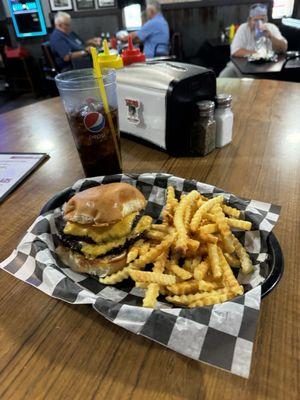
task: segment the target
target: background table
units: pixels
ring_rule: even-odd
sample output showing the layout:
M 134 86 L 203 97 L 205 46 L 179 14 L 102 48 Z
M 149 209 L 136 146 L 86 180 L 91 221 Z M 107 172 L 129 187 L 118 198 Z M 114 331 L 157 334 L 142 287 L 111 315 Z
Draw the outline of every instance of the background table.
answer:
M 263 301 L 254 352 L 250 379 L 246 380 L 187 358 L 142 337 L 137 336 L 108 322 L 88 306 L 74 306 L 56 300 L 0 271 L 0 399 L 60 399 L 165 400 L 226 399 L 234 400 L 273 399 L 296 399 L 299 382 L 299 359 L 300 355 L 299 288 L 300 276 L 299 257 L 300 227 L 299 223 L 300 199 L 300 121 L 298 117 L 300 104 L 300 85 L 286 82 L 223 79 L 218 82 L 219 91 L 233 94 L 235 118 L 233 143 L 202 158 L 172 158 L 165 154 L 126 140 L 121 141 L 125 172 L 160 171 L 198 180 L 219 186 L 240 196 L 283 205 L 281 217 L 275 231 L 284 252 L 286 271 L 280 285 Z M 48 152 L 52 157 L 5 201 L 0 207 L 0 260 L 8 256 L 39 212 L 44 203 L 55 193 L 83 176 L 82 170 L 59 98 L 54 98 L 0 116 L 0 142 L 2 151 L 25 151 Z
M 248 62 L 247 58 L 242 57 L 231 57 L 231 60 L 241 73 L 247 75 L 255 75 L 277 74 L 281 72 L 284 65 L 286 61 L 285 55 L 278 55 L 278 62 L 269 62 L 261 64 Z

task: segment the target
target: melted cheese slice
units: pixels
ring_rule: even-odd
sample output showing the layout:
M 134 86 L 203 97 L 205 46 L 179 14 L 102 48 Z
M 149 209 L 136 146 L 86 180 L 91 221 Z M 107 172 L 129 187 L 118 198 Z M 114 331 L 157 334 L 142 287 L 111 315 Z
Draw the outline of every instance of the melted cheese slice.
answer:
M 123 245 L 126 243 L 126 237 L 121 239 L 120 239 L 106 243 L 96 245 L 90 244 L 82 243 L 82 247 L 81 250 L 84 254 L 90 258 L 95 258 L 104 254 L 113 249 Z
M 152 223 L 152 217 L 148 216 L 143 216 L 139 221 L 133 231 L 133 235 L 136 235 L 141 233 L 145 231 L 146 230 L 150 230 Z
M 71 222 L 67 222 L 67 223 L 64 229 L 64 233 L 69 235 L 78 236 L 87 236 L 94 240 L 97 243 L 103 242 L 107 242 L 112 240 L 119 239 L 129 234 L 135 217 L 138 213 L 132 213 L 124 218 L 124 219 L 111 226 L 105 227 L 97 227 L 87 226 L 80 224 Z
M 114 240 L 107 243 L 97 244 L 88 244 L 81 241 L 82 246 L 81 250 L 87 257 L 91 258 L 95 258 L 104 254 L 113 249 L 125 244 L 127 239 L 133 238 L 138 235 L 142 233 L 146 230 L 150 229 L 152 222 L 152 218 L 149 216 L 143 216 L 138 223 L 130 235 L 127 236 L 120 239 Z

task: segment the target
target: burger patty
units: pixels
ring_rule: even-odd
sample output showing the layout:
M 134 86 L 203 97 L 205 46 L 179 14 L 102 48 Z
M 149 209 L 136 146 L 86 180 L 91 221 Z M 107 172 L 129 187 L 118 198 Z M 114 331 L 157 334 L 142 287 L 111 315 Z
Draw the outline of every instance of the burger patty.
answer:
M 68 235 L 64 233 L 64 229 L 66 222 L 61 214 L 61 216 L 57 217 L 55 221 L 56 227 L 58 231 L 60 242 L 65 246 L 78 253 L 83 254 L 81 250 L 82 246 L 81 242 L 92 244 L 98 244 L 94 240 L 87 236 L 78 236 Z M 132 245 L 135 241 L 142 237 L 142 233 L 133 237 L 129 236 L 125 244 L 117 247 L 105 253 L 105 256 L 112 255 L 116 255 L 128 249 L 128 247 Z M 134 219 L 131 230 L 133 230 L 136 226 L 143 215 L 143 213 L 139 213 Z M 103 257 L 104 255 L 100 255 L 99 258 Z

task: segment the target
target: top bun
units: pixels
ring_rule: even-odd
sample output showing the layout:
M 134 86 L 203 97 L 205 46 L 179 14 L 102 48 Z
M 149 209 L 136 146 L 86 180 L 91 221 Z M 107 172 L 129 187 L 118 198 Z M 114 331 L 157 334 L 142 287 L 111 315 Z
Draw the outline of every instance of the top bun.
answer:
M 145 208 L 146 201 L 142 193 L 132 185 L 125 183 L 111 183 L 94 187 L 75 194 L 64 206 L 64 218 L 68 221 L 76 222 L 82 224 L 90 224 L 94 226 L 107 226 L 116 223 L 128 215 L 134 212 L 137 212 Z

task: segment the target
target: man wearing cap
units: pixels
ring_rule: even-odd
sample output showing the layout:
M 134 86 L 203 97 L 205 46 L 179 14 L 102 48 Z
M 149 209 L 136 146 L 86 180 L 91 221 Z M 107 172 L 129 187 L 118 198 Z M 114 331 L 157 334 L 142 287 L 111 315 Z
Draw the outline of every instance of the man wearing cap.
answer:
M 152 58 L 156 56 L 163 56 L 169 54 L 169 27 L 167 22 L 163 16 L 161 12 L 161 8 L 159 2 L 155 0 L 148 0 L 146 10 L 147 22 L 145 22 L 139 31 L 134 32 L 130 33 L 131 37 L 136 40 L 142 42 L 144 45 L 144 51 L 146 58 Z M 127 36 L 120 39 L 123 41 L 127 41 Z
M 257 52 L 262 36 L 264 39 L 263 44 L 268 50 L 272 50 L 277 53 L 284 53 L 287 49 L 287 41 L 281 34 L 276 25 L 267 22 L 267 5 L 258 2 L 250 7 L 248 22 L 240 25 L 235 35 L 231 45 L 231 55 L 235 57 L 246 57 Z M 240 77 L 242 75 L 234 65 L 232 62 L 229 62 L 225 68 L 220 74 L 219 77 Z

